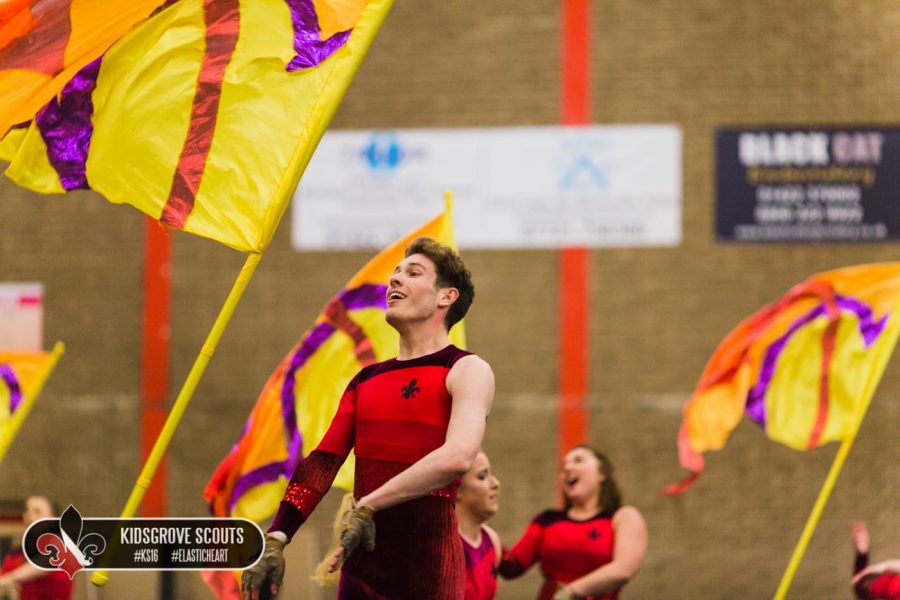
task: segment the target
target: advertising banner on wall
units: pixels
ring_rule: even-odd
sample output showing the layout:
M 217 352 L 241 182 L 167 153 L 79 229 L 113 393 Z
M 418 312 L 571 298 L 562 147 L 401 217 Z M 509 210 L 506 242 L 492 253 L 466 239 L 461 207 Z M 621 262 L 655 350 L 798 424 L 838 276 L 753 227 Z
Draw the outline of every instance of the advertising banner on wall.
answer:
M 454 217 L 457 242 L 462 248 L 551 248 L 569 245 L 597 247 L 677 245 L 681 239 L 682 178 L 680 129 L 667 125 L 629 125 L 623 126 L 491 128 L 469 129 L 417 129 L 378 131 L 329 131 L 323 138 L 302 179 L 293 201 L 292 238 L 295 248 L 309 250 L 362 249 L 381 248 L 443 210 L 443 192 L 450 189 L 454 195 Z
M 848 127 L 721 129 L 716 132 L 716 231 L 718 240 L 744 242 L 805 242 L 809 241 L 870 242 L 900 239 L 900 128 Z
M 0 287 L 0 350 L 33 351 L 43 351 L 43 300 L 44 292 L 42 283 L 32 282 L 1 282 Z

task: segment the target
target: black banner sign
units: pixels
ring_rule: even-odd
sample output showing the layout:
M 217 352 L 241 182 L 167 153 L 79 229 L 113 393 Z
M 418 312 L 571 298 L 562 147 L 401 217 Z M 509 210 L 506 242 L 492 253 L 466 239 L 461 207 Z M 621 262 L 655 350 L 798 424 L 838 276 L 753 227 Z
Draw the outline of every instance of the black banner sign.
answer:
M 71 577 L 80 570 L 192 570 L 243 569 L 255 563 L 263 552 L 263 534 L 257 525 L 245 519 L 190 518 L 130 519 L 83 519 L 77 509 L 70 505 L 58 519 L 42 519 L 29 526 L 23 540 L 23 551 L 30 562 L 41 569 L 65 571 Z
M 816 128 L 719 129 L 716 134 L 716 233 L 719 240 L 743 242 L 791 242 L 815 241 L 870 242 L 900 239 L 900 128 L 825 127 Z

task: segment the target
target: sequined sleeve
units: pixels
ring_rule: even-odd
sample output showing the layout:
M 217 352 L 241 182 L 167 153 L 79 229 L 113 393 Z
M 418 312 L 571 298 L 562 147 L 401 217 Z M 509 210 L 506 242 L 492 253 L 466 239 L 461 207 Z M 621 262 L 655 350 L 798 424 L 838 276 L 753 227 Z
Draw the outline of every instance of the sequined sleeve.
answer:
M 291 539 L 303 522 L 307 520 L 330 487 L 346 457 L 318 450 L 311 453 L 297 468 L 287 488 L 269 531 L 282 531 Z

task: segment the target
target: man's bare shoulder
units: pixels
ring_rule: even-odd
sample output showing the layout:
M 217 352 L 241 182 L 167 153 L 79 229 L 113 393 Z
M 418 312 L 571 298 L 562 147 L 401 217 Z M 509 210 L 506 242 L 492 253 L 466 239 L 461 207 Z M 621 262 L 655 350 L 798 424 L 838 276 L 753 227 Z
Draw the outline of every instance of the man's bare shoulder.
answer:
M 450 370 L 451 374 L 458 369 L 462 372 L 476 374 L 489 374 L 493 379 L 493 372 L 488 362 L 476 354 L 469 354 L 458 359 Z
M 475 355 L 467 355 L 457 361 L 451 369 L 446 380 L 446 386 L 448 391 L 454 399 L 454 403 L 459 400 L 467 403 L 473 401 L 484 404 L 488 413 L 493 399 L 495 384 L 494 374 L 489 364 L 483 359 Z

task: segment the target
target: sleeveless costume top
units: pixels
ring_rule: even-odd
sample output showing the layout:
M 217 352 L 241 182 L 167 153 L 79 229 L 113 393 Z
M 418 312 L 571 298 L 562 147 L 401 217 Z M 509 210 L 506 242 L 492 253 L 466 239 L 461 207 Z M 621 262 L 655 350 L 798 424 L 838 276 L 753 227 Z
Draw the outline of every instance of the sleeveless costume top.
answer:
M 493 600 L 496 594 L 497 586 L 497 561 L 496 550 L 492 540 L 486 529 L 481 527 L 482 542 L 479 547 L 473 547 L 464 539 L 460 536 L 465 556 L 466 580 L 465 600 Z
M 518 577 L 539 560 L 545 581 L 538 595 L 538 600 L 548 600 L 552 598 L 559 583 L 569 583 L 612 561 L 614 544 L 614 531 L 612 527 L 612 513 L 604 511 L 584 521 L 573 520 L 563 510 L 550 510 L 540 514 L 531 523 L 523 536 L 512 549 L 504 554 L 499 573 L 506 578 Z M 618 591 L 597 596 L 590 596 L 587 600 L 615 600 L 618 596 Z
M 356 460 L 354 496 L 358 499 L 370 493 L 444 443 L 453 401 L 446 388 L 446 376 L 457 360 L 470 354 L 451 345 L 435 353 L 408 360 L 392 359 L 363 368 L 347 386 L 329 429 L 316 449 L 297 467 L 270 529 L 284 532 L 290 538 L 309 516 L 327 491 L 351 449 L 355 448 Z M 374 552 L 357 549 L 343 565 L 339 599 L 410 599 L 457 600 L 464 596 L 465 580 L 463 552 L 459 540 L 454 507 L 458 482 L 454 482 L 428 495 L 375 513 L 376 543 Z

